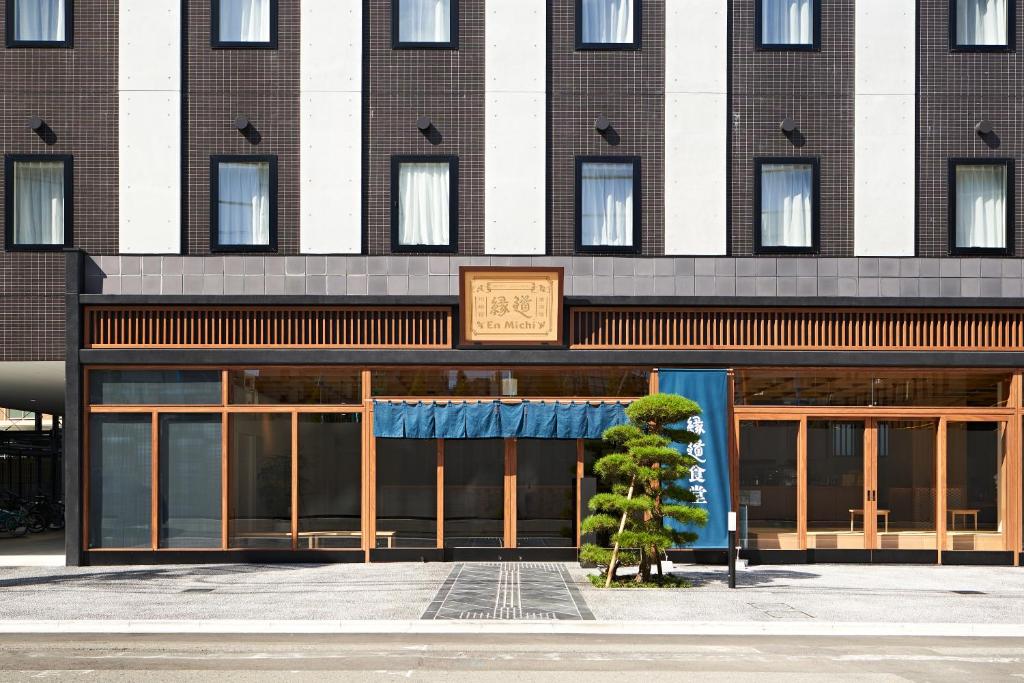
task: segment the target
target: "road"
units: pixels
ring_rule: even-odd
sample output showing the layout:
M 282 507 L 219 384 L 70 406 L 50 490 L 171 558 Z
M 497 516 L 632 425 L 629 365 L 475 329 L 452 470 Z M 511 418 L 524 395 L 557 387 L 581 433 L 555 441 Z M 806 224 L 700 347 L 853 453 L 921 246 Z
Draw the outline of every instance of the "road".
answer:
M 635 680 L 640 681 L 678 681 L 697 675 L 702 680 L 880 680 L 979 681 L 1024 678 L 1024 638 L 926 638 L 746 637 L 670 637 L 539 635 L 390 635 L 292 636 L 0 636 L 0 678 L 4 680 L 143 681 L 150 683 L 187 680 L 252 681 L 398 680 L 499 682 Z

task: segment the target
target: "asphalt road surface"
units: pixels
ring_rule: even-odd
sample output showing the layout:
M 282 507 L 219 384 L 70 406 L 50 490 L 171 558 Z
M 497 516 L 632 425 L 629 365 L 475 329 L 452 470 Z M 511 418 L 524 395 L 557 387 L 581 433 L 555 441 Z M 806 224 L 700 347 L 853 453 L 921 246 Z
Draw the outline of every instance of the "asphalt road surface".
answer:
M 188 680 L 245 681 L 396 681 L 561 681 L 681 681 L 696 676 L 702 680 L 858 680 L 986 681 L 1024 678 L 1024 639 L 992 638 L 691 637 L 525 635 L 521 636 L 462 635 L 304 636 L 31 636 L 0 636 L 0 680 L 143 681 L 147 683 Z

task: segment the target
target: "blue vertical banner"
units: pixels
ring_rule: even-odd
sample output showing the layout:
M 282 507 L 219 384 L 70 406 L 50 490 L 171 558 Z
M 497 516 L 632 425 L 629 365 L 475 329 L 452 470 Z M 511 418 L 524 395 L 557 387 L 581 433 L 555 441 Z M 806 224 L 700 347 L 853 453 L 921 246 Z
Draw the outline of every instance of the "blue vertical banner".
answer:
M 709 518 L 704 528 L 693 528 L 668 521 L 673 528 L 693 531 L 698 534 L 698 540 L 686 547 L 698 549 L 723 549 L 728 547 L 727 515 L 731 505 L 729 465 L 728 421 L 729 415 L 728 377 L 726 370 L 703 370 L 659 369 L 659 389 L 661 393 L 677 394 L 694 401 L 701 407 L 702 413 L 683 424 L 673 425 L 674 429 L 686 428 L 698 435 L 698 442 L 684 445 L 673 444 L 677 449 L 692 456 L 698 462 L 691 468 L 689 479 L 678 482 L 696 496 L 696 501 L 691 504 L 707 509 Z

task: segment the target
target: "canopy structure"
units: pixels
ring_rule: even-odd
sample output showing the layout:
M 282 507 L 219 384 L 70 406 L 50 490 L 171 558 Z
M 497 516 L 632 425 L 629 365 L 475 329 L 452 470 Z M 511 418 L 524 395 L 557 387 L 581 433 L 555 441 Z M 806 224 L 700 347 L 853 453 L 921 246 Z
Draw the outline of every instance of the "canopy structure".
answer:
M 374 435 L 381 438 L 463 439 L 491 438 L 598 439 L 609 426 L 627 423 L 624 402 L 607 403 L 523 401 L 512 403 L 498 401 L 460 402 L 404 402 L 374 401 Z

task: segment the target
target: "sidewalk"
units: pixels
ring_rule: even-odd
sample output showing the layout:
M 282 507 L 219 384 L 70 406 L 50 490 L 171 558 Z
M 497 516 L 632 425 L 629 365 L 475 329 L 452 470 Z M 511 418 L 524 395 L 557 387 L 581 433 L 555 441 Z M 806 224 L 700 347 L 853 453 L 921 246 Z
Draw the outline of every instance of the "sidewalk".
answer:
M 740 570 L 737 590 L 726 588 L 724 567 L 682 567 L 678 570 L 694 582 L 694 588 L 678 590 L 599 590 L 590 585 L 585 571 L 574 565 L 506 565 L 402 564 L 362 565 L 228 565 L 103 568 L 36 568 L 0 569 L 0 631 L 92 631 L 134 629 L 152 632 L 242 631 L 283 632 L 470 632 L 514 629 L 515 621 L 494 622 L 489 611 L 519 619 L 519 632 L 645 631 L 648 618 L 663 622 L 654 632 L 678 632 L 682 622 L 699 622 L 707 633 L 739 633 L 876 634 L 1024 635 L 1024 569 L 991 567 L 875 566 L 853 565 L 761 566 Z M 579 604 L 579 614 L 544 617 L 548 598 L 566 612 L 556 593 L 567 590 Z M 478 577 L 453 599 L 461 566 Z M 447 624 L 437 621 L 446 611 L 450 616 Z M 523 606 L 530 594 L 536 604 Z M 512 602 L 502 609 L 496 602 Z

